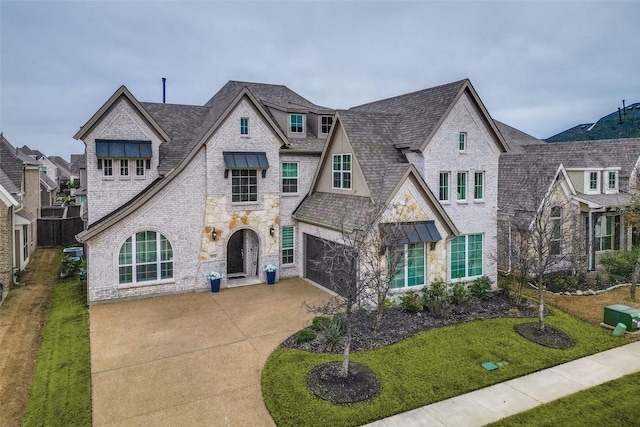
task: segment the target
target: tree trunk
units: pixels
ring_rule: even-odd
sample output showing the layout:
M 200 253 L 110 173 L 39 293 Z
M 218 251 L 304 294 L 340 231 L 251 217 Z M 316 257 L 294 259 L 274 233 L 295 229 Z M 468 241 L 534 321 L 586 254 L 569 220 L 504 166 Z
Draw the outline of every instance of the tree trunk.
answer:
M 544 286 L 542 280 L 537 282 L 538 292 L 538 305 L 539 303 L 538 311 L 539 325 L 539 329 L 541 332 L 545 332 L 544 315 Z
M 631 276 L 630 299 L 631 301 L 635 301 L 635 297 L 638 280 L 640 276 L 640 255 L 639 253 L 639 258 L 636 260 L 633 271 Z
M 351 328 L 350 321 L 347 320 L 345 326 L 346 331 L 345 332 L 345 346 L 343 356 L 343 360 L 341 372 L 342 377 L 344 378 L 348 377 L 349 371 L 349 357 L 350 353 L 351 335 Z

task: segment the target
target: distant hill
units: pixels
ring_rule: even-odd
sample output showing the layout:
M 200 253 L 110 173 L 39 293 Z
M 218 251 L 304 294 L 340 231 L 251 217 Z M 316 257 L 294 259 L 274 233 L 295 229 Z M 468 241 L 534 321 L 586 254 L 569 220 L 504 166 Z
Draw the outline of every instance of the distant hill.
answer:
M 615 139 L 640 138 L 640 102 L 629 105 L 601 118 L 596 123 L 586 123 L 577 125 L 544 140 L 550 143 L 557 142 L 598 140 Z

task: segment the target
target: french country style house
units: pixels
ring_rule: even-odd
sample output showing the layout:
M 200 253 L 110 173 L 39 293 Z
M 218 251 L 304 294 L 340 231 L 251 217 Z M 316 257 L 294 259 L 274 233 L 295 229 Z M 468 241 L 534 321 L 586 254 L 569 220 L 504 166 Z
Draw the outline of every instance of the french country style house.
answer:
M 468 79 L 339 111 L 316 105 L 282 85 L 229 81 L 203 106 L 140 102 L 125 86 L 120 87 L 74 136 L 86 144 L 86 195 L 88 228 L 76 237 L 85 244 L 88 261 L 88 302 L 202 290 L 208 289 L 208 274 L 214 270 L 223 274 L 222 288 L 265 282 L 264 265 L 275 264 L 278 277 L 304 277 L 330 289 L 332 283 L 316 261 L 322 258 L 323 241 L 339 242 L 344 234 L 358 227 L 364 212 L 373 212 L 382 233 L 387 225 L 396 225 L 406 232 L 397 248 L 405 254 L 402 269 L 394 278 L 393 287 L 400 291 L 427 286 L 434 280 L 469 281 L 482 276 L 497 278 L 496 248 L 497 242 L 498 162 L 508 146 Z

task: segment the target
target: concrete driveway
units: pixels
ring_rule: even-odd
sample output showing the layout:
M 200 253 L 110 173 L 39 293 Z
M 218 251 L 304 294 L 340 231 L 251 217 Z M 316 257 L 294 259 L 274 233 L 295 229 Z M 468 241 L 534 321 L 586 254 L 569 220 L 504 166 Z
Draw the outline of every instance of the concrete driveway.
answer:
M 283 340 L 308 323 L 312 317 L 303 303 L 318 304 L 331 298 L 328 294 L 300 279 L 285 279 L 273 286 L 259 285 L 223 290 L 219 293 L 193 293 L 100 305 L 90 307 L 90 330 L 93 426 L 128 426 L 270 426 L 274 424 L 263 402 L 260 383 L 261 371 L 269 355 Z

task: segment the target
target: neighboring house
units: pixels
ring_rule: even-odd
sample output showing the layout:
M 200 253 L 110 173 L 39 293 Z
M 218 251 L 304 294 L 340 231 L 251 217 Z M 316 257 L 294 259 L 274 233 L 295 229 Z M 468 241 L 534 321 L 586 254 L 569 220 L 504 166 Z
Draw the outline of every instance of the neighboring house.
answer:
M 85 154 L 71 154 L 71 176 L 74 180 L 77 176 L 77 187 L 75 190 L 75 204 L 80 207 L 80 215 L 86 223 L 87 217 L 87 182 L 86 159 Z
M 40 189 L 41 207 L 48 207 L 53 205 L 56 200 L 58 189 L 57 183 L 46 174 L 41 169 L 40 174 Z
M 468 281 L 486 274 L 495 281 L 498 269 L 491 253 L 496 251 L 496 229 L 498 158 L 509 149 L 468 79 L 339 112 L 313 104 L 284 86 L 230 81 L 203 106 L 140 103 L 123 85 L 74 136 L 86 145 L 88 229 L 77 237 L 87 246 L 89 302 L 207 289 L 209 271 L 224 272 L 223 287 L 264 282 L 263 265 L 277 264 L 279 277 L 305 276 L 326 285 L 321 273 L 312 267 L 324 240 L 339 240 L 340 231 L 357 226 L 357 213 L 375 207 L 382 225 L 397 223 L 415 230 L 403 244 L 412 255 L 393 285 L 401 289 L 426 285 L 436 279 Z
M 57 183 L 60 189 L 66 187 L 71 179 L 71 173 L 70 164 L 66 160 L 59 156 L 50 156 L 48 159 L 54 164 L 56 168 L 57 178 Z
M 11 180 L 0 167 L 0 282 L 3 286 L 3 290 L 8 291 L 9 285 L 13 282 L 14 252 L 14 246 L 13 242 L 14 232 L 14 222 L 15 210 L 20 207 L 20 203 L 16 198 L 19 192 Z M 0 297 L 0 301 L 4 298 L 4 293 Z
M 630 248 L 634 238 L 621 213 L 631 202 L 631 193 L 635 190 L 636 170 L 640 153 L 640 138 L 632 139 L 534 144 L 529 135 L 503 132 L 510 146 L 519 148 L 500 158 L 499 198 L 500 256 L 501 269 L 509 270 L 512 266 L 509 256 L 512 245 L 512 237 L 516 230 L 530 228 L 534 219 L 545 217 L 549 226 L 547 243 L 549 254 L 558 258 L 565 257 L 554 269 L 594 269 L 598 266 L 600 256 L 607 251 Z
M 596 123 L 586 123 L 580 124 L 559 133 L 546 139 L 548 143 L 575 141 L 586 141 L 636 138 L 640 138 L 640 103 L 632 104 L 628 106 L 623 101 L 623 105 L 617 111 L 600 118 Z
M 22 154 L 10 144 L 4 136 L 0 133 L 0 183 L 4 190 L 14 199 L 7 202 L 13 206 L 8 209 L 13 211 L 12 226 L 3 229 L 5 233 L 9 232 L 10 236 L 0 236 L 0 241 L 6 242 L 8 238 L 11 242 L 11 269 L 24 269 L 37 245 L 37 219 L 40 213 L 40 163 L 31 157 Z M 12 201 L 18 202 L 17 207 Z M 6 210 L 4 213 L 9 214 Z

